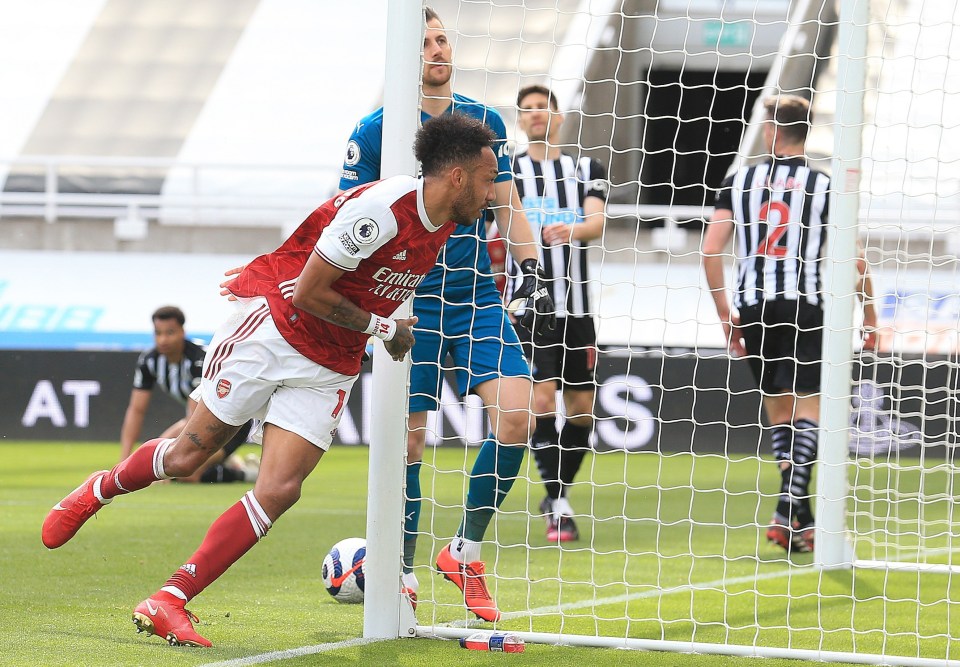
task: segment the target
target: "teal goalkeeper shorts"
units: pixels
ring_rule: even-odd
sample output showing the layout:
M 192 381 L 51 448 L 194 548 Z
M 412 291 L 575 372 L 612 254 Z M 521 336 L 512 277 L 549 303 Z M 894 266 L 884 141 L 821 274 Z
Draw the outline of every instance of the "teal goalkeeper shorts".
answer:
M 519 376 L 530 377 L 530 371 L 515 331 L 508 318 L 493 280 L 480 280 L 468 289 L 448 290 L 442 295 L 416 295 L 412 311 L 419 319 L 414 329 L 416 341 L 411 353 L 412 361 L 409 409 L 411 413 L 438 409 L 441 388 L 442 369 L 449 368 L 454 370 L 460 396 L 466 394 L 479 384 L 496 378 Z M 453 365 L 444 366 L 449 355 Z

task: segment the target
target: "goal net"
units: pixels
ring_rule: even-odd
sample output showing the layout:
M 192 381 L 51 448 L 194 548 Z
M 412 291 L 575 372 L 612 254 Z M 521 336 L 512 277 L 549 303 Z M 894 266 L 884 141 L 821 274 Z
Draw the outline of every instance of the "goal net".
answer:
M 453 44 L 453 90 L 499 110 L 516 155 L 528 141 L 518 123 L 517 92 L 529 83 L 549 86 L 565 115 L 561 138 L 564 153 L 598 159 L 607 173 L 606 225 L 601 238 L 584 242 L 589 262 L 586 283 L 599 340 L 590 450 L 566 494 L 580 538 L 560 543 L 546 535 L 545 486 L 529 451 L 518 478 L 484 534 L 481 557 L 503 618 L 491 626 L 467 611 L 457 588 L 437 575 L 433 562 L 459 529 L 477 451 L 490 430 L 480 398 L 459 396 L 455 374 L 472 370 L 445 358 L 440 409 L 429 414 L 420 480 L 422 505 L 414 570 L 420 583 L 415 622 L 392 590 L 386 598 L 400 617 L 400 636 L 458 638 L 483 628 L 514 632 L 529 642 L 903 665 L 953 664 L 960 638 L 954 552 L 960 545 L 955 514 L 960 332 L 960 9 L 939 0 L 832 0 L 701 2 L 689 0 L 432 0 Z M 764 158 L 761 99 L 782 92 L 809 98 L 815 121 L 806 148 L 813 166 L 832 173 L 830 239 L 826 246 L 826 359 L 819 460 L 811 486 L 818 523 L 815 552 L 786 551 L 765 538 L 780 492 L 780 476 L 761 396 L 745 359 L 731 359 L 704 277 L 702 239 L 720 182 L 737 166 Z M 860 242 L 872 274 L 879 325 L 877 350 L 859 351 L 859 310 L 852 281 L 855 243 Z M 372 525 L 391 530 L 389 561 L 396 561 L 399 509 L 379 482 Z M 541 195 L 530 217 L 555 212 Z M 734 250 L 727 249 L 728 285 L 733 283 Z M 421 13 L 418 2 L 392 4 Z M 390 485 L 404 475 L 396 466 Z M 837 320 L 830 309 L 848 310 Z

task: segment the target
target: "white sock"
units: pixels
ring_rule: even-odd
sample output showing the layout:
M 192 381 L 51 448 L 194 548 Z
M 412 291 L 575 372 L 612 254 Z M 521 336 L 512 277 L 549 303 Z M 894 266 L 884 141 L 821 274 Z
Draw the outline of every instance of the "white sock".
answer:
M 553 501 L 553 512 L 555 517 L 566 516 L 571 517 L 575 514 L 570 504 L 566 497 L 561 497 Z
M 415 574 L 411 571 L 412 572 L 403 573 L 401 579 L 403 586 L 412 590 L 416 593 L 419 591 L 419 582 Z
M 161 441 L 154 451 L 153 458 L 153 471 L 158 480 L 167 480 L 173 478 L 165 473 L 163 460 L 168 449 L 175 439 L 171 438 Z
M 159 590 L 166 592 L 175 596 L 187 602 L 188 600 L 187 596 L 178 588 L 173 586 L 164 586 Z
M 450 546 L 450 552 L 457 561 L 461 563 L 470 563 L 480 560 L 481 543 L 460 537 L 455 537 Z
M 103 479 L 105 475 L 100 475 L 95 480 L 92 487 L 92 491 L 94 495 L 100 503 L 104 505 L 112 502 L 113 498 L 109 499 L 104 499 L 101 494 L 101 484 Z

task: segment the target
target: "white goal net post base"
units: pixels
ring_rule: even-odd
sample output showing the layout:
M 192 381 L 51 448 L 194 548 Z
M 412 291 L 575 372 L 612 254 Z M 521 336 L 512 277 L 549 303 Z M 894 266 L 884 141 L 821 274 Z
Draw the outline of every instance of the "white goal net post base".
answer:
M 509 633 L 531 644 L 557 645 L 690 654 L 724 655 L 734 657 L 788 659 L 816 662 L 834 662 L 873 665 L 887 665 L 893 667 L 928 667 L 932 664 L 954 667 L 960 666 L 960 660 L 947 660 L 934 663 L 927 659 L 892 656 L 888 655 L 757 646 L 750 646 L 628 638 L 600 637 L 559 633 L 546 633 L 511 631 Z M 472 634 L 478 630 L 431 626 L 417 626 L 417 638 L 458 640 Z

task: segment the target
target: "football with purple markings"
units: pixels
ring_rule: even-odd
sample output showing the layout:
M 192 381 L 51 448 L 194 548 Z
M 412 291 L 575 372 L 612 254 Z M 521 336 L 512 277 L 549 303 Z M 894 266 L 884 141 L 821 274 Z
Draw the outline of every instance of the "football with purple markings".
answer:
M 363 568 L 366 548 L 365 539 L 353 537 L 341 540 L 332 547 L 324 559 L 322 567 L 322 575 L 324 586 L 334 599 L 342 603 L 362 603 L 364 598 L 364 590 L 365 584 Z

